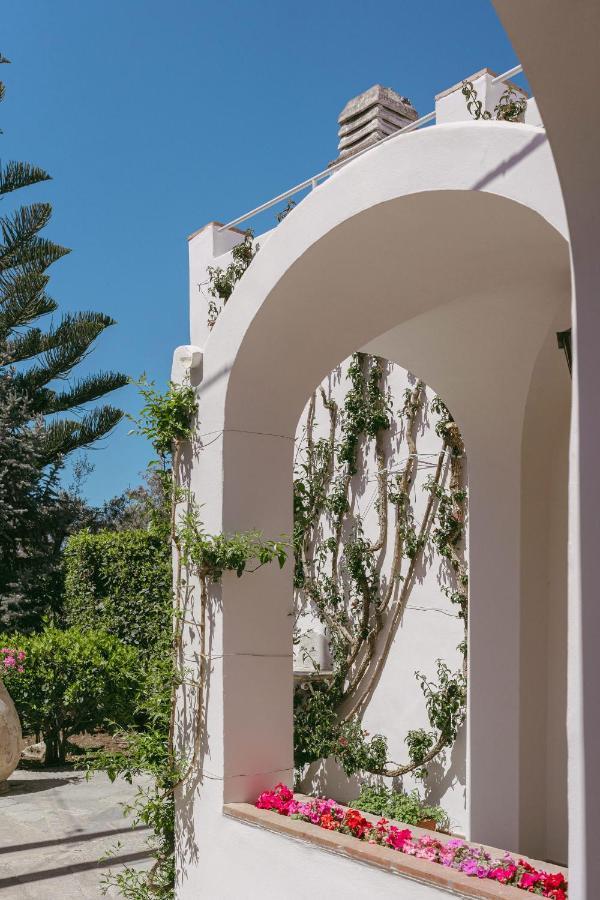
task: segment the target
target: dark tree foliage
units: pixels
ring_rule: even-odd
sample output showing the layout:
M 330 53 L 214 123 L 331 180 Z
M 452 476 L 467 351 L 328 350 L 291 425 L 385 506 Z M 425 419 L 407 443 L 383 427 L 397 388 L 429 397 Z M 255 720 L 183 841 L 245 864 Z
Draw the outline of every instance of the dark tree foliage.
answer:
M 33 540 L 38 535 L 31 530 L 32 522 L 38 520 L 40 508 L 51 502 L 54 494 L 51 476 L 46 476 L 41 465 L 39 426 L 31 426 L 27 404 L 15 388 L 9 375 L 0 374 L 0 593 L 4 596 L 15 588 L 25 564 L 24 547 L 32 548 Z
M 80 499 L 59 487 L 58 478 L 66 456 L 79 448 L 90 446 L 110 432 L 124 414 L 109 403 L 86 409 L 85 406 L 127 383 L 126 375 L 109 371 L 72 379 L 73 369 L 90 353 L 97 337 L 115 321 L 101 312 L 72 313 L 53 320 L 58 304 L 47 293 L 49 267 L 70 251 L 41 235 L 52 214 L 50 203 L 35 202 L 1 210 L 0 221 L 0 441 L 0 606 L 24 614 L 23 625 L 29 627 L 54 605 L 60 586 L 60 552 L 65 538 L 82 512 Z M 47 172 L 31 163 L 11 161 L 0 165 L 0 201 L 6 202 L 15 191 L 50 180 Z M 0 102 L 4 99 L 5 87 L 0 81 Z M 0 55 L 0 64 L 9 62 Z
M 2 627 L 28 631 L 39 627 L 42 616 L 57 615 L 62 605 L 63 583 L 62 547 L 67 536 L 86 524 L 93 512 L 81 498 L 76 485 L 67 490 L 59 484 L 60 467 L 43 465 L 40 437 L 44 425 L 39 421 L 31 421 L 27 403 L 15 388 L 10 375 L 0 373 L 0 623 Z

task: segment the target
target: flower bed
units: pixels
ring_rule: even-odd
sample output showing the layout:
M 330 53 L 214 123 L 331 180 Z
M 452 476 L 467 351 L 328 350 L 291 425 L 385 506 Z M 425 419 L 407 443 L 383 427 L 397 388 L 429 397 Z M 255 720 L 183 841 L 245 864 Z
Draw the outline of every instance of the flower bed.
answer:
M 495 859 L 482 847 L 473 846 L 460 839 L 453 839 L 443 842 L 432 836 L 414 837 L 410 829 L 399 828 L 383 818 L 374 823 L 365 818 L 359 810 L 345 809 L 331 799 L 296 800 L 291 790 L 281 783 L 274 790 L 261 793 L 255 807 L 276 812 L 281 815 L 307 822 L 330 831 L 336 831 L 373 844 L 377 844 L 412 856 L 455 869 L 469 876 L 496 881 L 552 900 L 567 900 L 567 883 L 562 873 L 552 873 L 539 870 L 523 859 L 516 859 L 507 853 L 501 859 Z

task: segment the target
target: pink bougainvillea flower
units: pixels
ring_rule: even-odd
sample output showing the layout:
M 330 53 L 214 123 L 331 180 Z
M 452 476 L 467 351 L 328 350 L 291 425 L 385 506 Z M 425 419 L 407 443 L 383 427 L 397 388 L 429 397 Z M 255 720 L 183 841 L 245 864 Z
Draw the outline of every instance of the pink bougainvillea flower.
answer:
M 12 668 L 16 667 L 16 660 L 14 656 L 10 655 L 6 656 L 4 660 L 4 664 L 5 668 Z

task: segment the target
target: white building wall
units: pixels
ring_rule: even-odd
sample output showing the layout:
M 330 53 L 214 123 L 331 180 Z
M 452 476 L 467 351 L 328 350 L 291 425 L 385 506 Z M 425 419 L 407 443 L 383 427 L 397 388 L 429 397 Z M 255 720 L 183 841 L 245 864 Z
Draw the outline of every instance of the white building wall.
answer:
M 431 680 L 436 681 L 436 659 L 443 659 L 453 672 L 461 668 L 463 658 L 457 648 L 464 637 L 463 622 L 441 588 L 453 584 L 448 564 L 439 556 L 429 541 L 420 565 L 384 670 L 363 717 L 363 724 L 370 735 L 383 734 L 388 738 L 389 758 L 400 764 L 409 761 L 405 741 L 407 730 L 421 728 L 430 729 L 423 695 L 415 677 L 415 671 L 423 672 Z M 449 815 L 454 829 L 461 833 L 466 831 L 466 770 L 464 730 L 462 728 L 455 745 L 429 766 L 429 777 L 424 784 L 410 775 L 400 779 L 383 779 L 388 786 L 406 790 L 417 788 L 429 802 L 442 805 Z M 398 472 L 404 466 L 408 453 L 402 409 L 405 390 L 414 388 L 417 379 L 399 365 L 383 360 L 383 389 L 390 392 L 392 400 L 391 426 L 384 438 L 388 473 Z M 424 488 L 427 478 L 434 473 L 443 440 L 434 432 L 438 416 L 429 408 L 435 392 L 427 388 L 426 399 L 415 430 L 419 467 L 410 493 L 417 527 L 422 518 L 429 494 Z M 359 472 L 351 481 L 350 496 L 352 512 L 363 521 L 365 539 L 375 543 L 379 533 L 377 506 L 377 469 L 373 440 L 363 443 L 359 452 Z M 311 764 L 303 782 L 304 790 L 333 796 L 340 801 L 349 802 L 357 796 L 361 780 L 378 781 L 375 777 L 348 777 L 332 759 L 325 764 Z M 345 360 L 321 385 L 342 410 L 350 384 L 346 376 L 349 360 Z M 394 509 L 391 502 L 388 506 L 388 528 L 386 552 L 380 556 L 380 571 L 385 576 L 391 568 L 394 536 Z M 317 392 L 314 439 L 327 438 L 330 417 Z M 300 632 L 323 631 L 298 592 L 297 603 L 303 614 L 298 622 Z M 307 406 L 297 427 L 297 448 L 305 444 Z M 295 669 L 311 668 L 302 650 L 306 643 L 302 642 L 296 648 Z M 332 534 L 324 520 L 323 541 Z M 406 574 L 410 560 L 404 558 L 401 572 Z M 465 458 L 462 474 L 467 475 Z
M 455 892 L 411 880 L 266 830 L 243 824 L 218 813 L 203 820 L 203 839 L 196 849 L 193 866 L 180 866 L 177 900 L 196 900 L 200 896 L 209 900 L 304 900 L 310 897 L 329 897 L 341 893 L 350 900 L 362 900 L 373 897 L 382 900 L 445 900 L 457 896 Z M 201 872 L 201 888 L 195 871 Z
M 570 439 L 569 520 L 568 703 L 570 894 L 584 900 L 596 898 L 600 876 L 600 855 L 597 850 L 600 827 L 597 811 L 600 799 L 600 709 L 599 678 L 600 608 L 598 601 L 600 526 L 600 482 L 597 476 L 600 436 L 597 402 L 600 391 L 598 340 L 600 333 L 600 308 L 597 301 L 600 278 L 599 234 L 600 184 L 597 176 L 600 111 L 596 102 L 600 8 L 596 0 L 581 0 L 575 8 L 558 0 L 534 0 L 524 5 L 507 0 L 494 0 L 494 5 L 535 90 L 547 129 L 563 191 L 571 245 L 573 300 L 573 402 Z
M 527 126 L 472 124 L 438 126 L 374 149 L 313 192 L 270 237 L 208 340 L 194 324 L 190 340 L 204 351 L 197 452 L 190 479 L 209 532 L 260 527 L 267 534 L 289 533 L 291 522 L 290 470 L 295 427 L 308 391 L 337 361 L 363 342 L 372 341 L 371 351 L 412 368 L 441 392 L 463 426 L 470 458 L 472 576 L 471 685 L 467 771 L 471 837 L 499 846 L 520 848 L 519 795 L 528 774 L 519 764 L 521 706 L 529 700 L 529 686 L 520 671 L 521 498 L 530 488 L 522 478 L 522 424 L 532 372 L 545 333 L 568 292 L 568 264 L 561 197 L 544 134 Z M 249 581 L 227 576 L 211 601 L 211 664 L 203 784 L 190 782 L 178 799 L 180 896 L 239 896 L 240 871 L 226 862 L 234 836 L 245 848 L 237 859 L 255 879 L 254 896 L 280 896 L 282 874 L 299 859 L 297 846 L 262 836 L 239 824 L 234 833 L 221 815 L 222 802 L 249 801 L 280 778 L 291 780 L 291 654 L 287 673 L 282 662 L 291 644 L 291 577 L 267 566 Z M 326 892 L 337 884 L 325 854 L 312 852 Z M 216 262 L 214 226 L 207 226 L 207 263 Z M 400 896 L 394 877 L 387 888 L 372 891 L 379 896 Z M 189 744 L 193 721 L 181 721 Z

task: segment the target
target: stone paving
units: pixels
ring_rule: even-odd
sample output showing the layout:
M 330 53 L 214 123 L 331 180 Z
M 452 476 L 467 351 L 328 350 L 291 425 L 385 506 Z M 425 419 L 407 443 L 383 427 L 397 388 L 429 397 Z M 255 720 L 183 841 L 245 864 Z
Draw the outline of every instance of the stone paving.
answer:
M 10 791 L 0 795 L 0 898 L 8 900 L 95 900 L 104 896 L 100 884 L 101 876 L 108 871 L 116 872 L 126 864 L 141 868 L 149 865 L 145 843 L 150 831 L 142 827 L 132 830 L 119 805 L 133 798 L 136 789 L 119 778 L 112 784 L 104 773 L 95 774 L 88 782 L 82 772 L 65 770 L 16 770 L 9 779 Z M 112 887 L 106 896 L 120 896 Z

